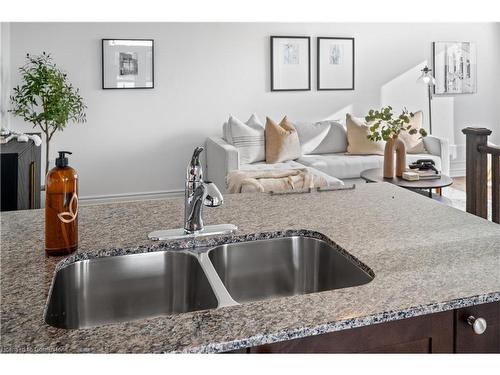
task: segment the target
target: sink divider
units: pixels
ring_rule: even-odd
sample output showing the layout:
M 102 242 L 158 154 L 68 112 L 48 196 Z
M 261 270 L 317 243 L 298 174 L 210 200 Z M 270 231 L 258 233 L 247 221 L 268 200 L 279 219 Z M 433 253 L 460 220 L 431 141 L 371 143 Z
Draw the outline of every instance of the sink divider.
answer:
M 234 301 L 219 276 L 211 262 L 208 256 L 208 252 L 204 252 L 195 254 L 199 263 L 201 266 L 208 280 L 219 303 L 218 308 L 223 307 L 231 306 L 240 305 L 238 302 Z

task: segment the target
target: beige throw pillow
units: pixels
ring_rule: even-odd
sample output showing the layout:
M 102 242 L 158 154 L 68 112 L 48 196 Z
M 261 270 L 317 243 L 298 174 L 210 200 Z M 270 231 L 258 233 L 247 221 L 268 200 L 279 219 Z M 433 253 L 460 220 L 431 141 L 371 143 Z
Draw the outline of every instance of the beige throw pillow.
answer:
M 297 131 L 285 116 L 282 120 L 279 125 L 269 118 L 266 118 L 265 135 L 265 142 L 266 164 L 282 162 L 299 158 L 301 155 L 301 148 Z
M 373 142 L 366 137 L 371 134 L 370 133 L 369 127 L 363 119 L 354 117 L 347 113 L 346 118 L 346 124 L 348 144 L 347 151 L 349 154 L 362 155 L 371 155 L 375 154 L 380 155 L 384 155 L 385 141 Z
M 417 154 L 426 153 L 424 145 L 419 133 L 411 135 L 406 131 L 402 131 L 399 136 L 404 142 L 406 146 L 408 154 Z M 423 121 L 423 111 L 419 111 L 413 114 L 415 115 L 410 119 L 410 124 L 414 128 L 418 130 L 422 127 Z

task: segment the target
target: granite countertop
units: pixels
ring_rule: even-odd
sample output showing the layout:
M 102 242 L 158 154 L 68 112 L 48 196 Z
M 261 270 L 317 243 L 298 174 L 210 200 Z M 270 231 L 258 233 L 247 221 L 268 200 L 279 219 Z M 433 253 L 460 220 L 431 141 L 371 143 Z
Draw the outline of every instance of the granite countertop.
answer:
M 354 190 L 276 196 L 248 194 L 227 195 L 224 206 L 205 210 L 205 224 L 232 223 L 239 227 L 238 235 L 303 229 L 320 232 L 372 269 L 376 276 L 370 283 L 355 287 L 304 295 L 267 300 L 240 305 L 77 330 L 58 329 L 44 323 L 43 314 L 55 267 L 64 257 L 46 257 L 44 253 L 44 210 L 8 212 L 1 215 L 1 350 L 7 352 L 219 352 L 404 318 L 466 306 L 500 300 L 500 226 L 444 205 L 423 196 L 386 183 L 361 184 Z M 149 231 L 182 226 L 183 198 L 117 203 L 81 207 L 79 216 L 80 246 L 76 257 L 118 254 L 123 251 L 146 251 L 152 243 L 146 238 Z

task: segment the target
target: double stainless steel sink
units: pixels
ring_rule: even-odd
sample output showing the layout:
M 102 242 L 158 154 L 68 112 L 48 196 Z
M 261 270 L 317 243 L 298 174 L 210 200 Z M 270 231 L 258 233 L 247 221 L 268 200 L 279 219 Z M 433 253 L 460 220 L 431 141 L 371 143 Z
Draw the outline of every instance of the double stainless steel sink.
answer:
M 195 248 L 187 250 L 172 250 L 81 260 L 64 267 L 56 273 L 45 314 L 45 321 L 55 327 L 71 329 L 92 327 L 106 324 L 200 310 L 210 309 L 266 299 L 318 292 L 361 285 L 373 280 L 373 274 L 363 269 L 359 263 L 324 240 L 301 236 L 291 236 L 279 238 L 232 243 L 208 248 Z

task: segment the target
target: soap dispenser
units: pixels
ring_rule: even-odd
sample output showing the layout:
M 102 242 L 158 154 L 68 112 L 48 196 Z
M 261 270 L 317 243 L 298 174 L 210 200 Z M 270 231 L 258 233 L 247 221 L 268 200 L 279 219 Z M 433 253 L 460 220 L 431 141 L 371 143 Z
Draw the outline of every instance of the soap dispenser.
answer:
M 68 165 L 68 159 L 66 154 L 73 154 L 67 151 L 58 151 L 59 155 L 55 162 L 56 166 L 47 173 L 45 189 L 46 190 L 45 211 L 45 250 L 47 255 L 66 255 L 76 251 L 78 244 L 78 183 L 76 170 L 72 168 Z

